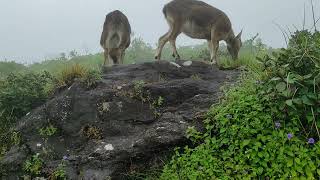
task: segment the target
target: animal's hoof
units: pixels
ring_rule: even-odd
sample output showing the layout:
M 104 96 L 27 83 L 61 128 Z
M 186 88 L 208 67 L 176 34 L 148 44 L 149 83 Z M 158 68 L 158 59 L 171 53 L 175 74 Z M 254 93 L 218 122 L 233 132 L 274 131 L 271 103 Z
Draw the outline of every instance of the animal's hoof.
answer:
M 176 58 L 174 57 L 176 57 L 174 53 L 173 52 L 172 57 Z
M 157 56 L 153 57 L 157 60 L 159 60 L 159 57 Z
M 216 65 L 218 63 L 216 61 L 212 61 L 208 64 L 212 65 Z

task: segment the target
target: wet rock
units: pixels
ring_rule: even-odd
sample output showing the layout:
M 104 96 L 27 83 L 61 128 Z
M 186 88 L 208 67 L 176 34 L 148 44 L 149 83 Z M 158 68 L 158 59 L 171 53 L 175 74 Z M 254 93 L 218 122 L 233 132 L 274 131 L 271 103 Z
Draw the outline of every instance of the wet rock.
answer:
M 175 64 L 163 61 L 129 65 L 120 65 L 104 68 L 102 78 L 94 89 L 88 89 L 78 82 L 56 94 L 52 99 L 42 106 L 37 108 L 21 119 L 15 129 L 21 134 L 22 142 L 21 146 L 12 148 L 0 162 L 3 166 L 7 167 L 7 173 L 4 178 L 14 177 L 21 174 L 21 168 L 26 159 L 39 152 L 44 161 L 42 176 L 49 176 L 60 163 L 64 161 L 66 172 L 69 179 L 123 179 L 125 175 L 129 173 L 132 167 L 147 163 L 174 147 L 188 144 L 185 134 L 188 127 L 195 126 L 198 130 L 203 128 L 202 122 L 206 112 L 212 104 L 216 103 L 220 92 L 219 88 L 227 81 L 233 81 L 239 72 L 233 71 L 222 71 L 215 67 L 198 61 L 176 61 Z M 39 129 L 49 127 L 54 127 L 58 130 L 51 136 L 45 137 L 39 133 Z

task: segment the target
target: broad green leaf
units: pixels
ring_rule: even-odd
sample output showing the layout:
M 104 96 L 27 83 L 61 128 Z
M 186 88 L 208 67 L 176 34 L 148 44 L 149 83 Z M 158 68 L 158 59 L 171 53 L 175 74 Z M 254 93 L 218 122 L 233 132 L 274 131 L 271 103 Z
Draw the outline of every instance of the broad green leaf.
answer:
M 280 92 L 284 92 L 282 91 L 286 90 L 286 84 L 283 82 L 281 82 L 277 84 L 276 87 L 277 91 Z
M 290 100 L 286 100 L 286 104 L 291 107 L 293 107 L 293 102 L 290 98 Z
M 287 90 L 282 91 L 283 96 L 284 96 L 288 98 L 292 96 L 292 94 L 290 90 L 289 89 L 285 89 Z
M 287 166 L 290 167 L 293 165 L 293 160 L 292 159 L 288 159 L 287 162 Z
M 303 103 L 307 105 L 311 105 L 311 106 L 315 104 L 313 103 L 305 94 L 302 98 Z
M 244 140 L 241 144 L 241 148 L 242 148 L 246 146 L 250 143 L 250 140 Z
M 275 77 L 270 80 L 272 81 L 278 81 L 282 79 L 278 77 L 277 77 Z
M 294 98 L 293 101 L 294 104 L 301 105 L 303 103 L 302 99 L 298 98 Z
M 294 84 L 295 82 L 294 78 L 290 75 L 288 75 L 286 79 L 286 82 L 290 84 Z

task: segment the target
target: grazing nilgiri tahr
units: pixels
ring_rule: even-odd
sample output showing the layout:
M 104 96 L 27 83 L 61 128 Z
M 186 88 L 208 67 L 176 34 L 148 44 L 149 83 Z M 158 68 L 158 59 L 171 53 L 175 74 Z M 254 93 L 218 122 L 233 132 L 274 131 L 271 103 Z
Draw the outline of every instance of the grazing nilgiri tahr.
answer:
M 207 40 L 210 52 L 210 59 L 213 64 L 217 64 L 217 53 L 219 46 L 219 41 L 224 40 L 227 44 L 227 48 L 233 59 L 238 59 L 238 53 L 242 45 L 241 38 L 242 30 L 236 37 L 234 34 L 231 23 L 229 19 L 225 13 L 218 9 L 204 2 L 195 0 L 173 0 L 164 6 L 163 12 L 168 23 L 170 27 L 169 31 L 165 34 L 159 39 L 158 46 L 155 59 L 161 60 L 161 53 L 163 48 L 165 44 L 169 41 L 173 49 L 173 55 L 176 59 L 180 59 L 179 55 L 176 48 L 176 39 L 179 34 L 183 33 L 192 38 L 199 39 L 205 39 Z
M 123 64 L 124 54 L 125 56 L 125 50 L 129 47 L 131 39 L 130 38 L 131 31 L 131 27 L 129 22 L 127 18 L 121 11 L 117 10 L 106 15 L 106 16 L 100 41 L 100 45 L 103 47 L 104 51 L 104 61 L 103 65 L 106 65 L 106 61 L 108 61 L 108 64 L 112 66 L 114 64 Z

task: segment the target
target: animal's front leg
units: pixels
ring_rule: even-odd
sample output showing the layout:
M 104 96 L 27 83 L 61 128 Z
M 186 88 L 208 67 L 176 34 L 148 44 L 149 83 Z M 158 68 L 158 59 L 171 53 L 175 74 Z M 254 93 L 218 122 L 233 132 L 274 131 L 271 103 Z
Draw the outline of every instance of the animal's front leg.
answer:
M 213 64 L 217 64 L 218 60 L 217 55 L 219 47 L 219 42 L 217 41 L 213 42 L 212 43 L 212 47 L 211 62 Z
M 212 44 L 211 40 L 207 40 L 209 51 L 210 55 L 209 59 L 210 57 L 210 62 L 213 56 L 213 53 Z
M 105 66 L 107 61 L 108 61 L 108 51 L 106 48 L 104 51 L 104 59 L 103 66 Z
M 120 64 L 124 64 L 125 51 L 124 49 L 121 53 L 120 58 Z
M 111 58 L 109 54 L 108 57 L 108 64 L 109 66 L 113 66 L 114 65 L 114 61 L 112 57 Z

